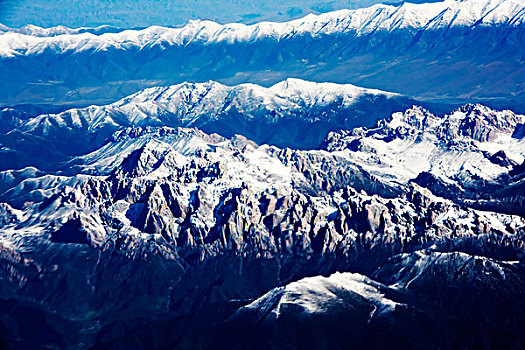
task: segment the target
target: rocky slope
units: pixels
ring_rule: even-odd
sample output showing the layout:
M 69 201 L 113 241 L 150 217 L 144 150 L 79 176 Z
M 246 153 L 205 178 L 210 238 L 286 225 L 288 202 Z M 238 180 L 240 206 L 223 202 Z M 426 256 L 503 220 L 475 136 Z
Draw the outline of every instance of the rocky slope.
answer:
M 1 336 L 6 346 L 30 348 L 32 344 L 70 348 L 147 346 L 181 348 L 224 346 L 257 346 L 257 339 L 270 336 L 275 347 L 282 343 L 301 349 L 297 339 L 316 328 L 329 345 L 346 344 L 342 339 L 333 337 L 333 325 L 348 320 L 362 336 L 355 341 L 365 344 L 377 329 L 390 329 L 376 339 L 377 347 L 396 338 L 399 345 L 454 347 L 455 341 L 469 345 L 504 342 L 522 343 L 524 308 L 517 297 L 524 287 L 522 265 L 525 221 L 523 217 L 475 210 L 435 196 L 432 192 L 406 180 L 404 184 L 388 180 L 385 174 L 374 173 L 339 149 L 301 151 L 256 144 L 243 137 L 226 138 L 194 129 L 153 127 L 122 129 L 96 151 L 69 160 L 56 174 L 33 172 L 18 185 L 14 172 L 3 175 L 14 184 L 2 197 L 0 231 L 2 274 L 0 306 L 4 309 Z M 496 123 L 503 112 L 489 112 L 480 106 L 467 106 L 443 118 L 435 117 L 435 129 L 426 130 L 418 124 L 420 109 L 410 110 L 378 124 L 392 133 L 401 116 L 428 134 L 437 132 L 439 123 L 451 120 L 467 120 L 480 109 L 491 117 L 496 133 L 509 133 L 523 117 L 504 118 L 507 124 Z M 445 318 L 458 327 L 471 327 L 467 338 L 460 337 L 451 326 L 441 334 L 452 334 L 448 344 L 441 336 L 407 332 L 416 325 L 410 318 L 422 321 L 418 325 L 445 325 Z M 306 280 L 282 287 L 301 277 L 345 271 L 363 274 Z M 457 131 L 467 139 L 486 139 L 486 129 L 474 134 L 461 126 Z M 356 131 L 364 140 L 382 137 L 380 127 L 374 132 L 362 129 Z M 336 143 L 332 134 L 326 148 L 352 143 L 345 134 Z M 455 304 L 463 299 L 446 298 L 448 292 L 471 298 L 463 308 Z M 283 335 L 278 330 L 297 319 L 302 321 Z M 492 306 L 505 299 L 504 308 L 513 312 L 499 313 Z M 46 332 L 29 332 L 37 325 Z M 480 292 L 472 297 L 471 287 Z
M 295 151 L 268 146 L 259 146 L 240 136 L 229 140 L 216 135 L 208 135 L 194 129 L 151 128 L 147 129 L 129 129 L 119 132 L 101 149 L 73 160 L 63 167 L 72 175 L 49 175 L 34 178 L 37 190 L 24 181 L 3 195 L 14 207 L 25 208 L 23 216 L 12 229 L 22 226 L 26 231 L 42 233 L 42 237 L 57 241 L 72 239 L 95 246 L 107 244 L 108 238 L 130 240 L 133 236 L 140 242 L 144 235 L 164 247 L 179 246 L 190 251 L 209 241 L 219 245 L 216 249 L 234 248 L 240 251 L 258 249 L 268 252 L 277 251 L 285 244 L 289 250 L 301 246 L 308 251 L 312 240 L 322 232 L 320 251 L 335 248 L 338 238 L 344 237 L 349 229 L 363 232 L 386 233 L 390 240 L 397 235 L 404 236 L 416 221 L 421 232 L 441 236 L 468 230 L 490 232 L 495 220 L 505 220 L 496 228 L 511 233 L 520 228 L 522 221 L 497 215 L 472 212 L 436 198 L 416 185 L 396 186 L 381 181 L 380 177 L 339 156 L 318 151 Z M 291 229 L 288 243 L 275 241 L 279 234 Z M 391 197 L 387 199 L 361 194 L 355 190 Z M 412 211 L 411 206 L 418 204 L 426 206 Z M 426 218 L 428 206 L 437 201 Z M 243 242 L 252 238 L 262 241 Z M 206 253 L 215 255 L 215 248 Z M 405 193 L 406 199 L 396 198 Z M 131 248 L 130 254 L 139 253 Z
M 312 193 L 320 189 L 327 193 L 348 184 L 360 190 L 387 196 L 398 195 L 411 181 L 430 189 L 433 193 L 471 207 L 523 215 L 523 197 L 520 190 L 523 186 L 524 140 L 524 116 L 507 110 L 498 111 L 479 105 L 466 105 L 444 116 L 437 116 L 420 107 L 414 107 L 403 112 L 399 112 L 369 128 L 358 128 L 330 133 L 321 146 L 321 150 L 304 151 L 264 146 L 265 152 L 285 166 L 295 166 L 304 176 L 302 186 Z M 339 101 L 336 106 L 344 105 L 342 95 L 315 92 L 312 97 L 304 92 L 296 95 L 286 91 L 298 101 L 287 105 L 287 99 L 266 94 L 250 94 L 248 98 L 243 90 L 230 89 L 222 101 L 219 93 L 195 94 L 195 86 L 188 91 L 186 86 L 177 87 L 171 92 L 154 90 L 125 99 L 111 106 L 73 110 L 55 115 L 45 115 L 21 122 L 21 126 L 2 136 L 6 170 L 0 172 L 3 182 L 0 188 L 5 200 L 12 201 L 19 207 L 26 201 L 39 201 L 45 197 L 48 190 L 79 172 L 87 174 L 105 174 L 116 159 L 121 160 L 127 148 L 144 144 L 143 129 L 173 141 L 178 132 L 157 127 L 124 131 L 119 131 L 107 143 L 104 136 L 111 131 L 132 123 L 146 125 L 183 123 L 213 128 L 230 120 L 227 114 L 213 114 L 218 110 L 223 111 L 225 106 L 237 105 L 229 129 L 243 128 L 246 132 L 275 140 L 293 126 L 311 123 L 314 116 L 292 112 L 294 108 L 300 109 L 309 101 L 319 108 L 325 102 L 332 110 L 316 118 L 328 123 L 334 114 L 341 112 L 341 123 L 352 123 L 352 119 L 333 105 L 333 100 Z M 19 170 L 9 169 L 8 160 L 12 162 L 18 158 L 21 166 L 30 165 Z M 121 144 L 119 133 L 135 135 L 134 140 Z M 266 128 L 258 130 L 250 120 L 262 121 L 268 124 Z M 304 139 L 292 140 L 283 138 L 282 143 L 305 143 Z M 317 138 L 322 135 L 319 125 L 314 122 Z M 348 106 L 356 106 L 351 100 Z
M 412 181 L 430 189 L 436 194 L 468 205 L 492 210 L 509 211 L 523 215 L 524 202 L 523 191 L 524 186 L 523 167 L 525 156 L 525 116 L 508 111 L 495 111 L 480 105 L 466 105 L 441 118 L 419 107 L 415 107 L 404 112 L 393 114 L 389 120 L 381 121 L 372 129 L 360 128 L 349 131 L 331 133 L 325 141 L 324 148 L 343 156 L 372 174 L 394 184 Z

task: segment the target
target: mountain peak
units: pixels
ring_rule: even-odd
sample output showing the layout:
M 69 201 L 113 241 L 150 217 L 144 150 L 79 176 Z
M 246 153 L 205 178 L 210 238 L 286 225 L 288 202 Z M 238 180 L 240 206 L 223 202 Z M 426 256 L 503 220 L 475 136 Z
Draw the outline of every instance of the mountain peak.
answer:
M 375 127 L 369 129 L 363 128 L 332 133 L 326 138 L 323 148 L 330 151 L 343 150 L 348 157 L 368 171 L 382 178 L 386 181 L 405 182 L 416 178 L 423 173 L 433 175 L 435 180 L 443 181 L 443 185 L 459 184 L 456 189 L 461 192 L 461 187 L 475 187 L 477 183 L 491 182 L 498 183 L 500 177 L 508 173 L 515 164 L 521 164 L 525 158 L 523 140 L 515 136 L 523 124 L 524 117 L 507 110 L 497 111 L 481 105 L 466 105 L 444 116 L 436 116 L 421 107 L 413 107 L 403 112 L 394 113 L 389 119 L 379 121 Z

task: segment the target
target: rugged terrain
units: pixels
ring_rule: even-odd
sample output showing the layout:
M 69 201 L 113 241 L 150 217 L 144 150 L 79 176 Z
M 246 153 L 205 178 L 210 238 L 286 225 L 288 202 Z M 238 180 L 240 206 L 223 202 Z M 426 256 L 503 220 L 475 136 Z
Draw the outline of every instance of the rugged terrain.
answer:
M 488 204 L 471 189 L 481 184 L 495 188 L 522 187 L 525 150 L 522 130 L 525 117 L 509 111 L 495 111 L 480 105 L 468 105 L 439 117 L 417 106 L 377 122 L 375 126 L 329 134 L 320 150 L 296 150 L 256 144 L 242 136 L 229 138 L 188 128 L 136 127 L 119 130 L 96 150 L 72 158 L 50 171 L 23 169 L 23 180 L 12 171 L 3 171 L 5 191 L 2 195 L 2 297 L 5 310 L 1 320 L 7 345 L 30 347 L 30 343 L 63 347 L 94 346 L 124 348 L 133 344 L 180 347 L 258 347 L 258 339 L 271 337 L 271 346 L 317 347 L 349 344 L 334 335 L 338 327 L 349 322 L 356 333 L 355 344 L 382 346 L 396 338 L 397 346 L 432 347 L 523 345 L 524 309 L 520 298 L 525 287 L 522 263 L 524 243 L 523 197 L 517 192 L 502 191 L 491 195 Z M 459 192 L 435 196 L 438 180 Z M 429 327 L 442 326 L 441 333 L 408 332 L 412 327 Z M 28 331 L 34 322 L 43 322 L 48 330 L 40 334 Z M 286 284 L 307 276 L 332 274 L 338 270 L 342 273 Z M 469 331 L 461 335 L 453 327 L 466 327 Z M 476 169 L 477 178 L 469 175 L 468 169 Z M 305 336 L 315 330 L 320 337 Z M 491 212 L 474 209 L 490 206 Z M 436 181 L 420 181 L 431 175 Z
M 517 0 L 448 0 L 437 3 L 385 5 L 313 15 L 285 23 L 262 22 L 252 25 L 192 21 L 183 26 L 123 30 L 107 26 L 95 28 L 0 28 L 0 273 L 0 349 L 298 349 L 395 348 L 434 349 L 525 348 L 525 118 L 523 110 L 525 4 Z

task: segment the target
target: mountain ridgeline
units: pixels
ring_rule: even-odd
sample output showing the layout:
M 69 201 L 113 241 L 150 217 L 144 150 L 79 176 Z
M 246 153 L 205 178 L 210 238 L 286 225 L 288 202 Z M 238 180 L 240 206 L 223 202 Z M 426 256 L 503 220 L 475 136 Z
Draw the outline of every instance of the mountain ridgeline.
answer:
M 0 150 L 1 169 L 17 169 L 29 166 L 49 169 L 72 156 L 79 155 L 92 151 L 99 147 L 115 132 L 121 128 L 136 126 L 196 127 L 208 133 L 216 132 L 228 138 L 239 133 L 256 142 L 303 149 L 319 147 L 327 132 L 360 126 L 371 126 L 378 120 L 396 111 L 403 110 L 413 105 L 417 101 L 400 95 L 372 89 L 366 89 L 347 84 L 315 83 L 294 79 L 288 79 L 269 88 L 251 84 L 244 84 L 232 87 L 213 82 L 199 84 L 187 83 L 166 87 L 149 88 L 127 97 L 110 105 L 71 109 L 58 114 L 44 114 L 32 117 L 7 107 L 1 111 L 5 132 L 0 135 L 4 149 Z
M 523 67 L 525 18 L 522 1 L 516 0 L 478 0 L 458 1 L 449 0 L 428 4 L 376 5 L 363 9 L 338 11 L 282 23 L 265 22 L 249 26 L 238 24 L 221 25 L 208 21 L 193 21 L 180 28 L 151 27 L 144 29 L 99 34 L 86 32 L 50 36 L 28 33 L 8 32 L 1 34 L 0 59 L 0 76 L 3 82 L 0 92 L 0 103 L 11 106 L 27 103 L 77 104 L 109 103 L 146 87 L 177 84 L 186 81 L 204 82 L 211 79 L 230 85 L 249 82 L 269 86 L 290 77 L 314 81 L 331 81 L 395 91 L 419 100 L 457 102 L 469 100 L 504 101 L 507 107 L 523 107 L 525 71 Z

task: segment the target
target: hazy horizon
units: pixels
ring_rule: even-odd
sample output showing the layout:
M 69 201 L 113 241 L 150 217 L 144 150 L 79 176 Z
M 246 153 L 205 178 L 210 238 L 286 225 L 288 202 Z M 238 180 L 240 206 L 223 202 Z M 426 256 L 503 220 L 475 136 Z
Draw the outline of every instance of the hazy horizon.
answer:
M 322 13 L 342 9 L 352 9 L 366 7 L 379 3 L 403 3 L 403 0 L 296 0 L 285 2 L 273 0 L 259 2 L 252 0 L 203 0 L 172 2 L 162 2 L 158 0 L 89 0 L 85 1 L 71 0 L 39 0 L 27 1 L 5 0 L 0 2 L 0 23 L 11 28 L 18 28 L 28 24 L 44 27 L 52 27 L 60 25 L 72 28 L 85 27 L 95 27 L 103 25 L 109 25 L 121 28 L 131 28 L 155 25 L 169 26 L 180 25 L 192 19 L 208 19 L 223 23 L 239 22 L 249 24 L 262 21 L 285 21 L 301 17 L 311 13 Z M 436 2 L 431 0 L 412 0 L 411 3 Z

